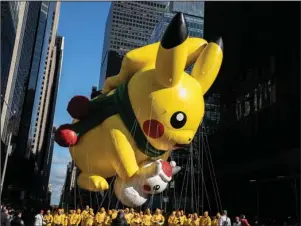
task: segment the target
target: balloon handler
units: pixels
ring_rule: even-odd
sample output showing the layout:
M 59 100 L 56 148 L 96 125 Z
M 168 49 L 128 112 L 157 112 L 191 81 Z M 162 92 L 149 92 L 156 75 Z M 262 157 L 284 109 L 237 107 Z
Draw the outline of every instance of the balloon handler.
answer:
M 222 61 L 222 42 L 220 38 L 212 42 L 207 43 L 203 38 L 189 38 L 185 19 L 183 13 L 177 13 L 169 24 L 160 42 L 148 45 L 131 51 L 126 54 L 123 60 L 120 73 L 107 79 L 100 95 L 91 100 L 82 96 L 74 96 L 68 104 L 67 110 L 74 119 L 72 124 L 64 124 L 57 129 L 55 139 L 60 146 L 68 147 L 72 158 L 76 165 L 81 171 L 78 180 L 79 186 L 90 191 L 102 191 L 110 188 L 106 178 L 117 175 L 114 191 L 122 203 L 129 206 L 140 206 L 145 202 L 148 194 L 156 194 L 163 191 L 172 177 L 180 168 L 176 166 L 175 162 L 166 162 L 172 151 L 189 146 L 199 126 L 204 115 L 204 95 L 212 85 L 218 74 Z M 191 75 L 186 73 L 184 69 L 194 64 Z

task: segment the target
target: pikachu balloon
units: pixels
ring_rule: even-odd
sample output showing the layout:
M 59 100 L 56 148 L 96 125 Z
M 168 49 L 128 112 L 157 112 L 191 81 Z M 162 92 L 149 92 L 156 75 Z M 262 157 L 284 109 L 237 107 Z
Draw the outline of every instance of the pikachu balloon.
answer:
M 82 96 L 75 96 L 69 103 L 67 110 L 74 119 L 73 124 L 64 124 L 57 129 L 55 138 L 57 143 L 64 147 L 69 147 L 72 158 L 81 171 L 78 180 L 79 186 L 90 191 L 100 191 L 108 189 L 109 185 L 106 179 L 115 175 L 123 181 L 129 181 L 133 176 L 156 173 L 155 167 L 143 167 L 146 161 L 155 161 L 159 159 L 166 161 L 172 151 L 181 148 L 190 144 L 204 115 L 204 95 L 212 85 L 218 74 L 222 61 L 222 39 L 207 43 L 203 38 L 189 38 L 185 19 L 183 13 L 178 13 L 172 20 L 166 30 L 160 42 L 145 46 L 131 51 L 126 54 L 123 60 L 120 73 L 107 79 L 102 90 L 102 94 L 91 100 Z M 194 67 L 190 76 L 184 70 L 194 62 Z

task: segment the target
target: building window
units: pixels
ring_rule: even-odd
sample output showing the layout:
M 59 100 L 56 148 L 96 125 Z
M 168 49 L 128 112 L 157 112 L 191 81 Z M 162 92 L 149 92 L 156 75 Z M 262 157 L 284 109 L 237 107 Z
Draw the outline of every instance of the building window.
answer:
M 258 92 L 259 90 L 258 95 L 259 93 L 258 98 L 258 110 L 262 109 L 262 102 L 263 90 L 261 84 L 259 84 Z
M 249 101 L 250 97 L 250 94 L 246 94 L 245 96 L 244 107 L 244 116 L 248 116 L 250 113 L 250 99 Z
M 258 99 L 257 94 L 257 89 L 255 89 L 254 92 L 254 111 L 256 112 L 258 109 L 258 100 L 257 97 Z
M 242 113 L 242 108 L 241 101 L 237 100 L 236 107 L 236 119 L 239 120 L 241 119 Z
M 274 83 L 271 88 L 271 101 L 272 103 L 276 103 L 276 84 Z

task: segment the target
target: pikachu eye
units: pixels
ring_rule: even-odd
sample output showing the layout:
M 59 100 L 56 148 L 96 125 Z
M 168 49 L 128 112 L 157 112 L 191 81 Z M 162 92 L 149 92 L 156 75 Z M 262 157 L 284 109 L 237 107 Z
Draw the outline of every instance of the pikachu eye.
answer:
M 176 112 L 172 115 L 172 116 L 170 120 L 170 123 L 173 128 L 178 129 L 182 128 L 186 123 L 187 121 L 187 117 L 185 113 L 180 111 Z

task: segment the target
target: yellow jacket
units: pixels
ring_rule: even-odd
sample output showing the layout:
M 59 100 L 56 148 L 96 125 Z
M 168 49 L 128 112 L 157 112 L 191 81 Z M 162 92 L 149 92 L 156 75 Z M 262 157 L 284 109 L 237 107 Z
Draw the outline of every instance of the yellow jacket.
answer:
M 143 215 L 142 222 L 143 226 L 151 226 L 152 225 L 151 218 L 152 220 L 152 215 L 148 214 L 144 214 L 146 215 Z
M 88 213 L 86 216 L 86 225 L 88 226 L 92 226 L 94 222 L 94 213 Z
M 103 213 L 99 212 L 98 212 L 95 217 L 95 222 L 96 220 L 97 225 L 102 225 L 104 222 L 106 217 L 106 213 L 104 211 Z
M 203 216 L 200 221 L 200 226 L 211 226 L 211 218 L 209 216 L 205 217 Z
M 192 222 L 191 218 L 186 218 L 184 221 L 184 225 L 186 226 L 190 226 Z
M 129 225 L 134 226 L 139 225 L 143 222 L 142 221 L 140 217 L 136 218 L 136 217 L 131 220 L 131 224 Z
M 78 217 L 79 216 L 75 213 L 73 213 L 69 215 L 69 225 L 77 225 Z
M 46 224 L 46 226 L 51 226 L 53 222 L 53 216 L 50 214 L 45 214 L 47 215 L 43 215 L 45 216 L 43 217 Z
M 63 224 L 64 217 L 63 219 L 64 216 L 63 215 L 55 214 L 53 218 L 53 223 L 55 224 L 59 224 L 57 225 Z
M 184 224 L 184 220 L 186 220 L 182 217 L 175 217 L 173 223 L 173 225 L 183 225 Z
M 77 226 L 81 223 L 82 219 L 82 218 L 80 213 L 76 213 L 74 218 L 76 219 L 76 224 Z
M 88 214 L 88 211 L 87 210 L 83 210 L 81 214 L 82 221 L 84 221 L 85 222 L 87 214 Z
M 158 214 L 154 214 L 152 217 L 151 222 L 152 220 L 152 223 L 160 222 L 161 225 L 163 225 L 165 220 L 166 219 L 162 216 L 164 215 Z
M 66 214 L 61 214 L 62 218 L 62 220 L 61 224 L 64 226 L 68 226 L 68 215 Z
M 116 211 L 112 211 L 112 217 L 111 215 L 112 220 L 115 219 L 116 219 L 118 212 Z
M 220 220 L 215 217 L 212 222 L 211 225 L 214 226 L 218 226 L 219 222 L 219 221 Z
M 169 226 L 173 226 L 174 224 L 175 216 L 174 215 L 170 215 L 168 219 L 168 224 Z
M 127 213 L 126 215 L 125 213 L 125 218 L 128 224 L 130 224 L 133 217 L 133 214 L 131 213 Z
M 112 220 L 110 216 L 108 214 L 105 219 L 104 224 L 106 226 L 110 226 L 112 222 Z
M 194 226 L 199 226 L 200 224 L 199 218 L 196 219 L 191 221 L 191 225 Z

